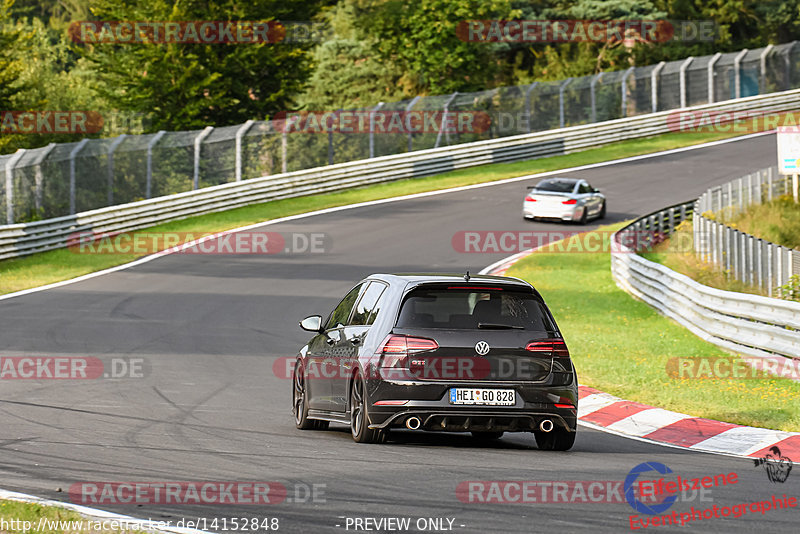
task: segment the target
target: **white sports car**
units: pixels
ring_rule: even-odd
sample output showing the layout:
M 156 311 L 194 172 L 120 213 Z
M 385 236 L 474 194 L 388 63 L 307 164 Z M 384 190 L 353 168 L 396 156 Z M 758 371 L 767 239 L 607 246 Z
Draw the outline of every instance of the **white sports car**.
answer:
M 582 179 L 561 177 L 546 178 L 530 189 L 525 198 L 523 206 L 523 216 L 527 219 L 546 218 L 567 221 L 574 221 L 582 224 L 591 218 L 603 218 L 606 214 L 606 201 L 605 196 Z

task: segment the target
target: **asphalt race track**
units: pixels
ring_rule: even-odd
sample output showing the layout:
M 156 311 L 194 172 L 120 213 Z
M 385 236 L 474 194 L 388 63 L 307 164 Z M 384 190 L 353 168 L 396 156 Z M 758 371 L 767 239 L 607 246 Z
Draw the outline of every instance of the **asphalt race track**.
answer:
M 770 499 L 773 494 L 797 496 L 800 473 L 792 474 L 784 484 L 775 484 L 749 460 L 667 448 L 580 427 L 575 447 L 569 453 L 539 452 L 531 435 L 508 435 L 494 445 L 478 446 L 468 435 L 394 434 L 389 445 L 355 445 L 346 427 L 334 424 L 328 432 L 296 431 L 290 411 L 291 381 L 275 376 L 272 365 L 278 357 L 291 357 L 309 336 L 297 327 L 297 320 L 314 313 L 326 314 L 358 279 L 372 272 L 477 271 L 509 254 L 467 254 L 454 251 L 450 239 L 460 230 L 575 230 L 576 226 L 525 222 L 520 215 L 525 181 L 315 215 L 267 228 L 277 232 L 323 232 L 329 249 L 324 253 L 261 255 L 171 255 L 122 271 L 49 290 L 0 301 L 0 345 L 3 356 L 78 356 L 143 358 L 145 378 L 81 380 L 3 380 L 0 384 L 0 480 L 3 488 L 66 501 L 72 484 L 89 481 L 276 481 L 288 487 L 290 500 L 301 501 L 308 485 L 325 492 L 314 502 L 286 502 L 269 506 L 149 504 L 97 506 L 138 517 L 166 520 L 245 517 L 280 518 L 280 532 L 343 532 L 348 517 L 410 517 L 413 532 L 418 518 L 451 518 L 455 532 L 618 532 L 628 530 L 632 507 L 626 503 L 464 503 L 455 496 L 460 482 L 482 480 L 568 481 L 622 481 L 633 467 L 645 461 L 661 462 L 686 479 L 736 471 L 739 483 L 716 489 L 704 501 L 678 502 L 672 507 L 679 512 Z M 609 197 L 608 222 L 619 221 L 695 197 L 709 187 L 775 163 L 775 136 L 768 135 L 721 145 L 578 172 Z M 796 532 L 798 509 L 748 513 L 740 518 L 710 519 L 685 527 L 694 532 Z

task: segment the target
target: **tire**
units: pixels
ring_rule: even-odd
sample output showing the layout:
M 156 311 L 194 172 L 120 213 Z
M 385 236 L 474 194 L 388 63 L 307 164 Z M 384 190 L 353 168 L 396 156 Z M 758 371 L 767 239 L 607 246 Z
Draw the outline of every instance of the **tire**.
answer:
M 606 202 L 604 201 L 602 205 L 601 210 L 599 213 L 598 218 L 601 219 L 605 218 L 606 216 Z
M 351 387 L 350 399 L 351 425 L 351 433 L 355 442 L 360 443 L 377 443 L 385 440 L 385 433 L 379 430 L 368 429 L 369 420 L 366 400 L 366 390 L 365 385 L 360 373 L 354 375 Z
M 501 438 L 505 433 L 501 431 L 497 432 L 479 431 L 471 432 L 472 436 L 476 441 L 483 442 L 490 442 Z
M 534 432 L 537 445 L 540 450 L 557 451 L 567 451 L 573 447 L 576 435 L 576 432 L 570 432 L 557 428 L 548 433 L 538 431 Z
M 328 421 L 317 420 L 308 418 L 308 405 L 306 401 L 306 394 L 305 379 L 302 364 L 299 360 L 296 363 L 292 376 L 293 389 L 292 400 L 292 412 L 294 416 L 296 428 L 302 430 L 326 430 L 329 425 Z

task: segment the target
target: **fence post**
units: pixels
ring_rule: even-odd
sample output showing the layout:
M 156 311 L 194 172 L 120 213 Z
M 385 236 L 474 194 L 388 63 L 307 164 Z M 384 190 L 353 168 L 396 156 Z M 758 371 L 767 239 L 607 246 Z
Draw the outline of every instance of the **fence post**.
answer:
M 443 112 L 441 124 L 437 136 L 435 143 L 434 148 L 439 148 L 441 139 L 448 111 L 449 106 L 459 93 L 455 91 L 448 99 L 445 103 L 443 107 Z
M 719 60 L 722 54 L 718 52 L 709 60 L 707 68 L 708 80 L 708 103 L 712 103 L 715 101 L 714 78 L 714 66 Z
M 416 95 L 410 102 L 405 109 L 406 114 L 408 114 L 416 103 L 418 102 L 421 97 L 420 95 Z M 409 131 L 408 136 L 408 152 L 412 152 L 412 133 L 413 132 Z M 403 119 L 407 120 L 407 117 Z
M 235 181 L 242 181 L 242 175 L 243 156 L 242 148 L 242 139 L 245 134 L 250 128 L 254 124 L 254 120 L 248 120 L 235 132 Z
M 14 207 L 13 203 L 14 199 L 14 194 L 13 171 L 17 163 L 22 157 L 26 151 L 26 149 L 18 149 L 16 153 L 6 162 L 5 169 L 5 181 L 6 203 L 6 220 L 9 225 L 14 224 Z
M 625 72 L 622 78 L 621 85 L 621 117 L 627 117 L 627 82 L 628 78 L 634 71 L 636 67 L 629 67 Z
M 600 80 L 603 75 L 603 72 L 600 72 L 591 79 L 590 86 L 591 115 L 591 123 L 596 122 L 596 91 L 595 87 L 597 82 Z
M 769 167 L 768 169 L 767 176 L 768 184 L 767 201 L 771 201 L 773 197 L 772 188 L 773 190 L 773 167 Z
M 369 158 L 374 158 L 374 114 L 378 111 L 384 106 L 385 102 L 379 102 L 371 111 L 369 117 Z M 332 152 L 332 137 L 333 136 L 329 135 L 329 164 L 332 164 L 333 155 Z M 444 125 L 444 119 L 443 122 Z
M 774 50 L 774 44 L 769 44 L 762 52 L 759 57 L 760 61 L 760 93 L 767 93 L 767 83 L 766 64 L 766 60 L 769 54 Z
M 69 158 L 69 185 L 70 207 L 70 215 L 74 215 L 76 211 L 76 177 L 75 158 L 77 155 L 85 146 L 88 143 L 89 139 L 83 139 L 70 151 Z
M 33 162 L 35 169 L 35 195 L 34 200 L 35 208 L 38 214 L 42 211 L 44 175 L 41 166 L 41 165 L 56 146 L 56 143 L 50 143 L 38 154 Z
M 734 59 L 734 73 L 735 89 L 734 93 L 736 98 L 741 98 L 741 61 L 747 53 L 749 49 L 745 48 L 736 55 Z
M 690 56 L 681 64 L 679 73 L 680 95 L 680 107 L 684 109 L 687 105 L 686 71 L 687 69 L 692 62 L 694 58 L 693 56 Z
M 114 153 L 118 147 L 126 138 L 128 134 L 121 134 L 109 146 L 107 157 L 107 185 L 108 189 L 107 198 L 107 203 L 109 206 L 113 204 L 114 176 Z
M 288 142 L 287 133 L 285 129 L 283 130 L 281 141 L 281 173 L 288 173 Z
M 658 83 L 661 70 L 665 67 L 666 63 L 662 60 L 654 69 L 651 73 L 651 108 L 653 113 L 657 112 L 658 102 Z
M 770 244 L 767 248 L 767 272 L 768 294 L 771 297 L 773 294 L 773 290 L 775 285 L 774 274 L 774 258 L 773 260 L 774 245 Z
M 151 196 L 152 184 L 152 150 L 156 143 L 165 135 L 166 131 L 160 129 L 148 143 L 146 153 L 146 189 L 145 196 L 148 200 Z
M 194 140 L 194 154 L 193 177 L 193 189 L 195 190 L 199 188 L 199 180 L 200 164 L 201 148 L 203 140 L 211 134 L 214 128 L 210 126 L 208 126 L 196 136 Z
M 791 89 L 792 81 L 791 75 L 792 71 L 791 64 L 791 54 L 794 48 L 798 41 L 792 41 L 789 46 L 786 52 L 784 61 L 786 78 L 785 90 Z
M 560 84 L 559 89 L 559 123 L 561 129 L 565 126 L 565 115 L 564 92 L 567 85 L 571 82 L 573 78 L 569 77 Z

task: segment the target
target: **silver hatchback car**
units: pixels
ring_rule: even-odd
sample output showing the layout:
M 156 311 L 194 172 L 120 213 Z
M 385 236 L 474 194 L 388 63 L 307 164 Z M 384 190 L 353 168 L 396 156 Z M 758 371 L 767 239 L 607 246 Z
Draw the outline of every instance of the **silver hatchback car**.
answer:
M 527 219 L 543 218 L 577 222 L 581 224 L 585 223 L 588 219 L 606 217 L 606 198 L 600 191 L 594 188 L 583 179 L 563 177 L 546 178 L 530 189 L 525 198 L 523 206 L 523 216 Z

